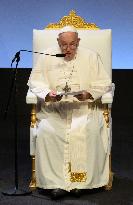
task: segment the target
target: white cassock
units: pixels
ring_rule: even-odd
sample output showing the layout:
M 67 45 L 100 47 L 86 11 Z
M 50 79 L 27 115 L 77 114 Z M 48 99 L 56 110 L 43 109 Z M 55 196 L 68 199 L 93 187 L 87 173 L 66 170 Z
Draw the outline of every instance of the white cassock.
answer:
M 40 108 L 37 114 L 38 122 L 37 127 L 36 150 L 35 160 L 36 166 L 36 175 L 37 187 L 48 189 L 60 188 L 69 191 L 75 188 L 82 189 L 90 189 L 103 186 L 107 184 L 109 179 L 109 163 L 110 141 L 109 128 L 107 128 L 103 114 L 103 110 L 99 104 L 98 101 L 103 94 L 109 90 L 111 84 L 111 80 L 105 71 L 101 60 L 98 54 L 90 50 L 82 48 L 78 48 L 75 59 L 68 62 L 64 61 L 64 58 L 59 58 L 41 55 L 31 74 L 28 84 L 33 93 L 37 95 L 40 100 Z M 50 90 L 55 90 L 61 92 L 67 83 L 71 90 L 72 91 L 76 91 L 85 90 L 91 93 L 95 101 L 87 100 L 83 102 L 78 101 L 75 97 L 69 96 L 66 99 L 65 95 L 60 102 L 50 103 L 43 102 Z M 47 50 L 52 54 L 60 53 L 59 48 Z

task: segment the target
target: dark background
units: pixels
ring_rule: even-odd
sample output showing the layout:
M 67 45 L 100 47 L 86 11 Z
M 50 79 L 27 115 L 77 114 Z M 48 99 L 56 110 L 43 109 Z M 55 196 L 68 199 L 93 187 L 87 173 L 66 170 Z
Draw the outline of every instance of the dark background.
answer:
M 133 76 L 133 70 L 113 70 L 112 80 L 115 85 L 115 94 L 114 101 L 112 107 L 112 117 L 113 121 L 112 132 L 112 139 L 113 143 L 112 150 L 112 169 L 115 174 L 116 180 L 114 183 L 118 184 L 121 182 L 117 179 L 129 180 L 133 184 L 133 159 L 132 161 L 133 153 L 133 110 L 132 106 L 133 98 L 132 90 Z M 13 94 L 11 100 L 10 105 L 6 119 L 4 119 L 4 114 L 6 107 L 9 95 L 11 92 L 10 88 L 12 80 L 14 74 L 12 69 L 0 69 L 0 130 L 1 128 L 0 137 L 0 191 L 9 187 L 14 184 L 14 124 L 14 103 Z M 18 153 L 18 165 L 19 185 L 23 187 L 24 186 L 28 186 L 30 180 L 31 172 L 31 161 L 29 153 L 29 141 L 30 137 L 29 133 L 30 121 L 30 114 L 31 106 L 26 104 L 26 95 L 28 88 L 27 83 L 31 70 L 32 69 L 18 69 L 17 78 L 17 119 Z M 126 186 L 125 183 L 124 181 L 123 186 Z M 1 200 L 4 199 L 0 197 Z M 128 204 L 133 204 L 132 202 Z

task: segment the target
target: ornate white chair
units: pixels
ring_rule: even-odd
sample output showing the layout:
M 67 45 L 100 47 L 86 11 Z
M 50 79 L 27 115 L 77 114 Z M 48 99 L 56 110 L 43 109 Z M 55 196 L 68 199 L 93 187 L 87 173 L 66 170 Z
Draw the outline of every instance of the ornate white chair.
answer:
M 45 29 L 41 30 L 33 30 L 33 51 L 44 52 L 44 50 L 51 46 L 56 45 L 56 39 L 60 28 L 67 25 L 71 25 L 75 26 L 78 31 L 79 35 L 81 39 L 80 45 L 87 47 L 94 50 L 99 53 L 103 62 L 105 68 L 109 75 L 112 77 L 112 56 L 111 43 L 112 45 L 111 36 L 111 31 L 110 29 L 102 30 L 98 28 L 95 24 L 91 23 L 86 23 L 81 17 L 77 16 L 75 12 L 71 11 L 69 15 L 62 18 L 59 23 L 51 24 L 48 25 Z M 30 137 L 30 154 L 32 157 L 32 176 L 30 186 L 31 190 L 32 189 L 36 188 L 35 169 L 35 162 L 36 128 L 36 109 L 38 101 L 37 97 L 29 90 L 28 91 L 26 98 L 26 103 L 28 104 L 32 104 L 31 118 Z M 111 107 L 113 100 L 114 88 L 114 84 L 112 84 L 112 91 L 109 92 L 103 95 L 100 102 L 103 110 L 103 114 L 105 118 L 106 124 L 107 127 L 110 133 L 110 154 L 109 159 L 110 157 L 109 170 L 109 181 L 108 183 L 105 187 L 106 190 L 110 190 L 112 188 L 113 174 L 111 170 L 111 115 Z M 36 63 L 39 56 L 40 55 L 34 54 L 33 55 L 33 68 Z

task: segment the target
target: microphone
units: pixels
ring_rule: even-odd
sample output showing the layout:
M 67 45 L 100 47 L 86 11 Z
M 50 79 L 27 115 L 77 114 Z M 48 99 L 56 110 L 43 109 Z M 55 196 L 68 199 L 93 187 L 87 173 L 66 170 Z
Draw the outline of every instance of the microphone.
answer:
M 47 55 L 59 57 L 65 57 L 67 55 L 65 54 L 44 54 Z
M 15 55 L 15 56 L 12 61 L 11 66 L 11 68 L 13 63 L 16 59 L 17 64 L 20 60 L 20 51 L 18 51 Z

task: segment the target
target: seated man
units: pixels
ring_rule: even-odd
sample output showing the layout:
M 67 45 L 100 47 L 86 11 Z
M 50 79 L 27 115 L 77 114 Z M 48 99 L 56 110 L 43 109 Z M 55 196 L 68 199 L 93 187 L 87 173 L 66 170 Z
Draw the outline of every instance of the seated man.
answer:
M 33 93 L 40 99 L 40 109 L 38 110 L 37 117 L 38 121 L 37 126 L 36 153 L 36 179 L 37 187 L 44 189 L 51 189 L 52 197 L 57 197 L 65 193 L 70 191 L 77 194 L 82 189 L 90 189 L 104 186 L 108 183 L 109 177 L 109 162 L 108 139 L 108 133 L 103 114 L 103 110 L 98 107 L 98 103 L 101 96 L 110 89 L 111 79 L 105 71 L 101 59 L 99 55 L 93 51 L 79 46 L 80 39 L 79 39 L 77 30 L 71 26 L 66 26 L 60 30 L 57 41 L 58 41 L 59 48 L 50 48 L 46 53 L 53 54 L 61 53 L 66 55 L 62 58 L 53 57 L 46 55 L 40 55 L 39 59 L 35 67 L 33 69 L 28 84 Z

